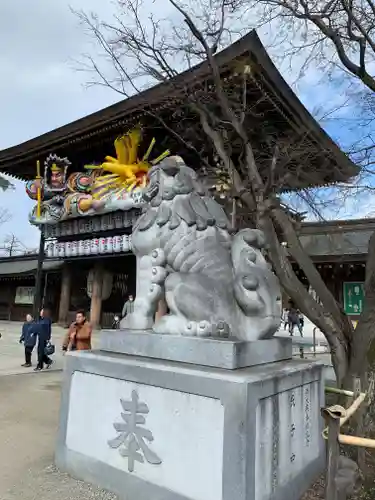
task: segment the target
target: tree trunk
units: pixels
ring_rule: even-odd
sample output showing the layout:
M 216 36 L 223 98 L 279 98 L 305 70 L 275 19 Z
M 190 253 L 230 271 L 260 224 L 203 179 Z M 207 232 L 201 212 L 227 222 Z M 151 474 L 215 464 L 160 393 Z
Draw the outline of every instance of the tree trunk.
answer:
M 269 213 L 265 212 L 261 220 L 258 220 L 258 228 L 264 232 L 268 246 L 267 247 L 268 253 L 274 269 L 282 287 L 301 310 L 325 335 L 330 346 L 332 355 L 333 364 L 338 381 L 341 384 L 347 374 L 349 358 L 349 351 L 346 339 L 339 328 L 335 324 L 325 313 L 323 308 L 309 293 L 297 277 L 292 267 L 289 257 L 279 241 L 273 221 Z M 316 290 L 318 295 L 320 290 Z
M 282 230 L 288 245 L 289 252 L 293 258 L 305 274 L 310 284 L 317 294 L 323 305 L 323 308 L 332 316 L 333 320 L 342 332 L 343 336 L 350 342 L 353 332 L 353 328 L 351 323 L 338 303 L 324 282 L 319 272 L 310 257 L 302 246 L 294 227 L 288 215 L 280 208 L 275 208 L 272 213 L 277 223 Z
M 365 298 L 363 310 L 353 337 L 349 373 L 349 377 L 356 376 L 361 377 L 368 370 L 369 366 L 373 367 L 375 363 L 375 343 L 374 339 L 375 335 L 375 232 L 371 237 L 369 242 L 368 253 L 366 268 L 366 274 L 364 294 Z

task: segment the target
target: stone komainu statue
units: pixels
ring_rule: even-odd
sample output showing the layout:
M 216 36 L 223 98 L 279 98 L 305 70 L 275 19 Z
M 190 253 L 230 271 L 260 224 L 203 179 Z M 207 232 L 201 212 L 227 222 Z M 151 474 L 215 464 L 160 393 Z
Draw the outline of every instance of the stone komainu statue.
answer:
M 137 260 L 137 293 L 133 312 L 122 321 L 122 327 L 138 330 L 152 329 L 156 333 L 180 335 L 225 337 L 232 336 L 245 340 L 253 340 L 271 337 L 278 328 L 280 321 L 280 308 L 278 302 L 280 292 L 277 279 L 270 269 L 261 252 L 264 242 L 262 232 L 247 228 L 232 236 L 229 231 L 229 222 L 222 207 L 206 194 L 194 171 L 186 166 L 180 157 L 169 157 L 149 171 L 149 187 L 144 193 L 145 209 L 133 230 L 132 244 Z M 154 317 L 159 301 L 164 295 L 170 312 L 154 324 Z

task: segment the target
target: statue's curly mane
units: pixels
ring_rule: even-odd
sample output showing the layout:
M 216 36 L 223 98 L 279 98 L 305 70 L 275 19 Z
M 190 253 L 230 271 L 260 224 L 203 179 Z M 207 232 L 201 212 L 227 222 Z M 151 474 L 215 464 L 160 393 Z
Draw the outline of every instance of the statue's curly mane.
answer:
M 143 232 L 156 223 L 161 227 L 168 224 L 170 230 L 176 229 L 183 221 L 189 226 L 195 226 L 197 230 L 202 231 L 209 226 L 215 226 L 224 230 L 230 230 L 230 223 L 222 207 L 211 197 L 207 195 L 194 170 L 184 165 L 179 165 L 178 169 L 169 169 L 168 160 L 175 161 L 173 157 L 163 161 L 163 167 L 154 167 L 153 171 L 150 176 L 150 186 L 149 190 L 154 192 L 145 212 L 139 221 L 137 229 Z

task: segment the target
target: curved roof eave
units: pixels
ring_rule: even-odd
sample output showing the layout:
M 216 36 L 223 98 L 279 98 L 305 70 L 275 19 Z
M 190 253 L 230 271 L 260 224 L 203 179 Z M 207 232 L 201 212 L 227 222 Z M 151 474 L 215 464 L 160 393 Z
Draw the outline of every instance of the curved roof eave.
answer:
M 129 98 L 75 121 L 20 144 L 0 151 L 0 170 L 7 165 L 7 173 L 19 177 L 19 173 L 12 174 L 9 164 L 36 154 L 41 147 L 48 147 L 52 149 L 63 141 L 70 140 L 106 126 L 115 120 L 120 119 L 143 106 L 155 104 L 164 97 L 168 96 L 171 87 L 191 85 L 194 81 L 210 75 L 210 70 L 206 61 L 176 76 L 171 82 L 161 83 Z M 281 75 L 268 55 L 255 30 L 253 30 L 233 44 L 222 51 L 215 56 L 219 66 L 223 67 L 236 58 L 249 53 L 255 58 L 262 70 L 272 82 L 283 103 L 287 107 L 301 127 L 314 137 L 315 141 L 321 145 L 322 149 L 326 149 L 332 153 L 337 163 L 345 171 L 340 174 L 348 179 L 358 174 L 359 170 L 324 131 L 300 101 Z

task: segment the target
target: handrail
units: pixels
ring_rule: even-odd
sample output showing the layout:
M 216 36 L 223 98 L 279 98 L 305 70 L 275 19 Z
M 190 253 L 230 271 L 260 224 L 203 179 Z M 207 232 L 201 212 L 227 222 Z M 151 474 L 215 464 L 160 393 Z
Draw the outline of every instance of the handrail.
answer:
M 325 496 L 326 500 L 336 500 L 340 498 L 336 480 L 338 471 L 340 451 L 339 444 L 346 445 L 350 445 L 363 448 L 370 448 L 375 449 L 375 439 L 370 439 L 357 436 L 353 436 L 340 433 L 340 429 L 357 411 L 365 401 L 369 402 L 373 395 L 375 379 L 372 374 L 367 392 L 361 392 L 359 379 L 356 380 L 355 391 L 351 391 L 340 389 L 333 387 L 326 387 L 324 392 L 341 395 L 354 399 L 348 408 L 337 405 L 321 409 L 321 413 L 328 426 L 323 430 L 322 435 L 327 442 L 327 448 L 328 452 Z
M 330 416 L 331 418 L 333 413 L 341 412 L 340 419 L 340 423 L 339 427 L 342 427 L 355 413 L 359 409 L 361 405 L 366 399 L 368 393 L 360 392 L 358 396 L 348 408 L 344 408 L 340 406 L 336 405 L 328 408 L 322 409 L 322 415 L 328 420 Z M 325 392 L 338 394 L 347 396 L 348 397 L 354 397 L 355 393 L 352 391 L 343 390 L 331 387 L 326 387 Z M 323 431 L 322 435 L 325 440 L 329 439 L 328 438 L 328 425 Z M 375 440 L 370 440 L 370 439 L 366 441 L 374 441 L 374 446 L 370 446 L 375 448 Z M 346 436 L 341 434 L 340 434 L 340 436 Z M 350 436 L 354 438 L 356 436 Z

